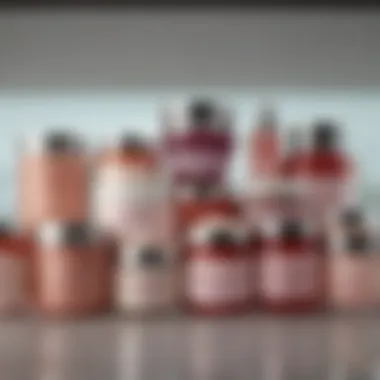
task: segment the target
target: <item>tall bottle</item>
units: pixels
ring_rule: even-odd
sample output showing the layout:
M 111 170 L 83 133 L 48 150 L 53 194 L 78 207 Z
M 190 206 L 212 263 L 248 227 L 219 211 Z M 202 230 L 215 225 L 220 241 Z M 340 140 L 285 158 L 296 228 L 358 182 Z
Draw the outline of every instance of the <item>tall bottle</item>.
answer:
M 258 125 L 256 127 L 253 131 L 249 143 L 249 169 L 251 178 L 258 179 L 269 179 L 274 177 L 277 169 L 280 158 L 280 140 L 278 132 L 277 118 L 275 112 L 272 108 L 267 107 L 262 109 L 259 115 Z
M 163 115 L 163 150 L 166 166 L 175 184 L 192 184 L 196 183 L 219 184 L 224 183 L 233 146 L 232 118 L 229 111 L 219 103 L 212 100 L 201 98 L 195 98 L 189 102 L 173 108 L 166 109 Z

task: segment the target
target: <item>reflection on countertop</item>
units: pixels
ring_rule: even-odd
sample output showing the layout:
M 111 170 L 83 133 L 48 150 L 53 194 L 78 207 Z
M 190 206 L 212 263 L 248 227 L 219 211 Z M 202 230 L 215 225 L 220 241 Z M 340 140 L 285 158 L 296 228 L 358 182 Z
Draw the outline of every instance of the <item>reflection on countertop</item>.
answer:
M 380 331 L 377 316 L 325 317 L 276 319 L 265 317 L 248 317 L 231 320 L 193 319 L 159 320 L 145 321 L 107 320 L 72 322 L 6 321 L 0 322 L 0 364 L 2 380 L 87 380 L 253 380 L 380 380 Z

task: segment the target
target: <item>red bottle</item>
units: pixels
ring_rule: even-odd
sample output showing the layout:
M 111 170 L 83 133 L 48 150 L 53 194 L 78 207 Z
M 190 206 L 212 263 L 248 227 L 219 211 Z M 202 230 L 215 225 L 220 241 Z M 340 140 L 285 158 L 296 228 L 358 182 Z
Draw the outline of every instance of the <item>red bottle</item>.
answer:
M 277 169 L 280 158 L 280 142 L 277 125 L 276 117 L 273 110 L 266 108 L 261 113 L 259 117 L 259 123 L 253 132 L 249 144 L 249 166 L 252 178 L 268 179 L 274 177 Z
M 328 211 L 332 211 L 338 209 L 346 204 L 351 202 L 353 197 L 353 167 L 351 162 L 347 155 L 339 149 L 338 142 L 339 135 L 338 130 L 334 123 L 330 122 L 320 122 L 315 125 L 312 138 L 312 146 L 310 152 L 304 157 L 302 166 L 301 173 L 306 182 L 311 199 L 317 214 L 323 214 Z
M 192 311 L 198 314 L 213 315 L 231 315 L 249 310 L 251 304 L 247 278 L 247 254 L 240 231 L 228 222 L 219 218 L 200 221 L 191 231 L 191 243 L 190 252 L 185 265 L 185 293 L 188 305 Z
M 260 298 L 265 309 L 269 311 L 281 313 L 288 313 L 311 312 L 319 310 L 322 306 L 324 301 L 324 261 L 320 254 L 317 250 L 315 238 L 305 232 L 305 227 L 300 220 L 294 219 L 286 219 L 281 222 L 279 232 L 273 240 L 268 242 L 267 248 L 262 258 L 261 265 Z

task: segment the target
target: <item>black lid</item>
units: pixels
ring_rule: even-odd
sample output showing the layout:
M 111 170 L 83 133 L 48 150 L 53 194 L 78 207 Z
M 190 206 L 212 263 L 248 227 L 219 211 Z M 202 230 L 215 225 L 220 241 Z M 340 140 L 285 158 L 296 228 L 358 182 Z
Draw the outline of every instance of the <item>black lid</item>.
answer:
M 122 150 L 125 151 L 142 151 L 146 149 L 147 145 L 145 141 L 140 136 L 133 134 L 126 134 L 121 137 L 119 145 Z
M 85 224 L 81 223 L 71 223 L 64 226 L 62 232 L 62 240 L 65 244 L 70 245 L 84 245 L 89 243 L 91 239 L 90 240 L 91 235 L 89 227 Z
M 52 131 L 47 134 L 44 144 L 45 148 L 49 151 L 57 153 L 64 153 L 71 152 L 78 148 L 78 145 L 71 135 L 66 132 L 62 131 Z
M 205 98 L 200 98 L 192 101 L 188 109 L 190 121 L 196 126 L 200 125 L 207 125 L 212 123 L 215 117 L 216 111 L 216 107 L 213 101 L 209 99 Z
M 164 263 L 165 262 L 164 258 L 165 256 L 164 252 L 161 248 L 152 246 L 148 246 L 150 247 L 145 247 L 139 252 L 138 261 L 139 263 L 142 267 L 153 268 L 161 267 Z
M 280 234 L 281 238 L 286 239 L 292 239 L 297 240 L 303 238 L 304 234 L 304 227 L 301 221 L 296 219 L 286 219 L 281 221 L 280 230 Z
M 343 211 L 340 216 L 340 220 L 344 227 L 357 227 L 362 225 L 363 223 L 363 215 L 360 209 L 356 208 L 351 208 Z
M 371 240 L 368 235 L 368 234 L 364 232 L 359 232 L 361 233 L 355 233 L 349 234 L 346 238 L 346 249 L 347 249 L 349 253 L 356 254 L 367 254 L 371 252 L 372 244 L 371 245 Z
M 324 121 L 319 121 L 315 123 L 313 130 L 313 144 L 314 148 L 321 149 L 330 149 L 334 148 L 337 144 L 338 137 L 338 128 L 336 124 L 332 121 L 326 120 L 322 120 Z
M 236 237 L 231 231 L 227 231 L 222 229 L 219 229 L 212 234 L 210 241 L 210 243 L 213 247 L 218 248 L 223 248 L 230 247 L 236 245 L 237 241 L 236 242 Z

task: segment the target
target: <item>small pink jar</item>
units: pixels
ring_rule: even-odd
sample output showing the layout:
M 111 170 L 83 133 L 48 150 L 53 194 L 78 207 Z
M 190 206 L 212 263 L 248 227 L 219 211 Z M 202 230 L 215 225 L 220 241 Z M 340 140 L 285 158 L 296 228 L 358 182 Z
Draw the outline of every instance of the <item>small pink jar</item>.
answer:
M 341 244 L 337 246 L 330 260 L 329 297 L 332 308 L 336 310 L 349 311 L 359 311 L 375 309 L 380 305 L 380 299 L 376 287 L 376 279 L 377 275 L 376 260 L 370 238 L 366 232 L 358 230 L 347 232 L 343 238 Z
M 179 305 L 181 291 L 180 274 L 177 253 L 172 247 L 163 245 L 159 243 L 141 242 L 134 244 L 132 242 L 123 245 L 120 251 L 118 263 L 115 274 L 115 297 L 116 305 L 119 311 L 132 315 L 148 315 L 165 313 L 175 311 Z

